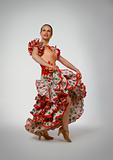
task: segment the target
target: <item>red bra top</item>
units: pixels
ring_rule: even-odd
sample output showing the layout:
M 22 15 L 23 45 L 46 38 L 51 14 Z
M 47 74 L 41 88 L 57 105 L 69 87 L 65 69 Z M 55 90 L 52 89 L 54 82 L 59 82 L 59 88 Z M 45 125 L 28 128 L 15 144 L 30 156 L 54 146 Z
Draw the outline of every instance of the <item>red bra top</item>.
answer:
M 39 56 L 43 55 L 44 51 L 45 45 L 44 46 L 42 41 L 41 43 L 39 40 L 39 38 L 37 39 L 38 38 L 35 39 L 34 39 L 28 42 L 28 51 L 31 56 L 32 54 L 33 48 L 36 47 L 38 48 L 38 54 Z M 56 47 L 53 46 L 47 45 L 45 46 L 50 47 L 48 48 L 52 50 L 52 48 L 56 50 L 55 51 L 57 54 L 57 60 L 59 58 L 60 54 L 60 49 L 55 46 Z M 49 64 L 49 61 L 48 62 Z

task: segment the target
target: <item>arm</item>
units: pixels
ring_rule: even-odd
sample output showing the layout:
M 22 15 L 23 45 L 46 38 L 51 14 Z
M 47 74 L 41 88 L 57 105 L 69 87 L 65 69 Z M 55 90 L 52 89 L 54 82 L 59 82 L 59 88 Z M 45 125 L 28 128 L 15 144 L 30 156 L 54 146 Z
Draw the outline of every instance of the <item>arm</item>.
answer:
M 58 61 L 62 63 L 62 64 L 70 69 L 71 69 L 77 72 L 80 72 L 76 67 L 72 65 L 69 61 L 60 55 L 58 59 Z
M 38 55 L 38 48 L 36 47 L 33 48 L 32 57 L 33 59 L 40 64 L 48 67 L 52 67 L 53 66 L 49 64 Z

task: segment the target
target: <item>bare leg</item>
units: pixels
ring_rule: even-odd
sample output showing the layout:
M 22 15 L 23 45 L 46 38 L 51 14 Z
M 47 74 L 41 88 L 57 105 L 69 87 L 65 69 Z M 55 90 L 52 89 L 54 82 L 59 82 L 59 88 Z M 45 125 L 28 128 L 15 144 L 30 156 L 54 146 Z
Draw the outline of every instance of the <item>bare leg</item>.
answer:
M 59 128 L 58 135 L 61 133 L 63 134 L 65 140 L 69 142 L 71 142 L 71 139 L 69 137 L 69 131 L 68 127 L 69 119 L 69 114 L 71 103 L 71 98 L 69 97 L 67 97 L 67 100 L 69 104 L 68 104 L 65 112 L 63 116 L 62 123 L 62 127 Z
M 63 126 L 64 130 L 70 131 L 69 130 L 68 126 L 69 120 L 69 114 L 71 103 L 71 98 L 69 97 L 67 97 L 67 100 L 69 103 L 63 116 L 62 123 L 63 121 Z

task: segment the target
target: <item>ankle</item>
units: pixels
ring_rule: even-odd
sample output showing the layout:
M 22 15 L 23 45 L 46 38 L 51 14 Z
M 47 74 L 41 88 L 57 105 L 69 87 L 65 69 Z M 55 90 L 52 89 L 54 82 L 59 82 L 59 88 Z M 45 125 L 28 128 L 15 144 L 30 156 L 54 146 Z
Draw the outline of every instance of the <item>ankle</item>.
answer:
M 66 130 L 64 131 L 69 132 L 69 130 L 67 126 L 62 126 L 63 130 Z

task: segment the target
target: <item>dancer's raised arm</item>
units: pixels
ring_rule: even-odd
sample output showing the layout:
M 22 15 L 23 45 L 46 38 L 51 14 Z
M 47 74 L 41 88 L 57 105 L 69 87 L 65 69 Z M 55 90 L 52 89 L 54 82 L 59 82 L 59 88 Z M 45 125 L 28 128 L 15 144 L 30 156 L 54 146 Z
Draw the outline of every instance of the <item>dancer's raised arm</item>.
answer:
M 80 72 L 75 66 L 70 63 L 67 59 L 60 55 L 58 59 L 59 63 L 60 61 L 64 66 L 68 67 L 68 68 L 80 73 Z

